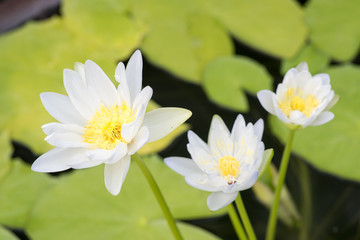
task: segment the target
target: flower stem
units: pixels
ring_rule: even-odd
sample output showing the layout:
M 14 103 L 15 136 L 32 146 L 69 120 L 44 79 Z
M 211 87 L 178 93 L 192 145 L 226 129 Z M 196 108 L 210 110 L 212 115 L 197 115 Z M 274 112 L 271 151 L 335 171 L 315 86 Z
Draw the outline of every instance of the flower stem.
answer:
M 243 222 L 246 232 L 249 237 L 249 240 L 255 240 L 257 239 L 251 223 L 244 205 L 240 192 L 239 193 L 236 199 L 235 200 L 236 205 L 240 214 L 240 216 Z
M 179 240 L 183 239 L 177 227 L 174 219 L 171 213 L 170 212 L 168 207 L 162 194 L 151 173 L 141 158 L 138 154 L 133 154 L 132 157 L 138 165 L 148 182 L 160 206 L 166 219 L 171 230 L 175 238 L 175 239 Z
M 241 223 L 237 213 L 231 202 L 227 207 L 228 209 L 228 213 L 233 226 L 238 237 L 238 239 L 245 240 L 247 240 L 248 239 L 246 235 L 243 227 Z
M 294 135 L 296 130 L 292 129 L 291 131 L 290 129 L 288 140 L 283 153 L 280 166 L 278 182 L 276 187 L 275 194 L 275 198 L 271 209 L 270 216 L 268 222 L 266 236 L 266 240 L 273 240 L 275 236 L 276 227 L 277 221 L 277 215 L 281 192 L 282 186 L 284 182 L 286 174 L 290 156 L 292 143 L 293 141 Z

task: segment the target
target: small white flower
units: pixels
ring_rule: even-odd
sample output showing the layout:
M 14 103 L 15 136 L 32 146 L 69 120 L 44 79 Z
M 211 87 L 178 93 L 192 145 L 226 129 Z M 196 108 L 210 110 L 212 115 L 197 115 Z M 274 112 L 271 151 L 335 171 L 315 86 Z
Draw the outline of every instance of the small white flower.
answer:
M 229 204 L 234 201 L 239 191 L 247 189 L 254 185 L 260 172 L 268 159 L 263 159 L 264 151 L 264 145 L 261 140 L 264 126 L 262 118 L 254 124 L 250 123 L 246 126 L 243 116 L 239 114 L 234 124 L 232 131 L 230 132 L 220 117 L 216 115 L 213 117 L 209 133 L 208 144 L 202 141 L 196 134 L 191 131 L 188 132 L 188 137 L 189 143 L 187 147 L 192 159 L 177 157 L 170 157 L 165 159 L 165 163 L 172 169 L 185 177 L 186 182 L 190 185 L 201 190 L 212 192 L 207 199 L 207 203 L 210 210 L 215 211 Z
M 278 85 L 276 92 L 276 94 L 268 90 L 260 90 L 257 95 L 262 106 L 270 113 L 277 116 L 282 121 L 287 124 L 290 128 L 294 128 L 321 125 L 333 119 L 334 117 L 334 113 L 328 111 L 338 100 L 338 96 L 335 95 L 333 90 L 331 90 L 330 79 L 328 74 L 319 74 L 312 76 L 308 70 L 308 65 L 304 62 L 289 70 L 284 77 L 283 83 Z
M 167 135 L 191 116 L 191 112 L 181 108 L 160 108 L 145 114 L 147 105 L 152 95 L 152 88 L 148 86 L 141 90 L 142 86 L 142 57 L 140 51 L 136 51 L 130 59 L 126 68 L 123 63 L 119 63 L 115 72 L 115 78 L 120 83 L 117 89 L 111 81 L 98 65 L 88 59 L 85 64 L 75 63 L 75 70 L 64 69 L 64 83 L 68 96 L 50 92 L 45 92 L 40 95 L 43 104 L 46 109 L 58 122 L 46 124 L 41 127 L 47 136 L 44 140 L 56 147 L 39 157 L 32 165 L 32 170 L 40 172 L 53 172 L 62 171 L 70 168 L 79 169 L 92 167 L 104 163 L 105 167 L 105 186 L 111 194 L 116 195 L 120 192 L 121 187 L 130 166 L 130 156 L 139 150 L 145 143 L 155 141 Z

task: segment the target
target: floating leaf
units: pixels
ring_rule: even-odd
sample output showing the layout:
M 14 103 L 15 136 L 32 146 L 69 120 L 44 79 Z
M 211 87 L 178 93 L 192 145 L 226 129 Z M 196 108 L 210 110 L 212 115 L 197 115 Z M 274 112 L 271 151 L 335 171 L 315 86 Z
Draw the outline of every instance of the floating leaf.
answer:
M 164 68 L 174 74 L 189 81 L 196 83 L 200 82 L 204 66 L 210 61 L 218 57 L 230 55 L 233 53 L 233 46 L 230 38 L 223 27 L 212 17 L 205 15 L 189 15 L 187 19 L 177 21 L 173 19 L 155 27 L 145 38 L 142 48 L 147 58 L 152 62 Z
M 7 132 L 2 132 L 0 135 L 0 185 L 2 180 L 5 176 L 6 176 L 10 169 L 10 164 L 11 166 L 10 160 L 12 152 L 12 149 L 9 136 Z
M 11 232 L 4 228 L 0 225 L 0 239 L 5 240 L 17 240 L 18 238 L 13 234 Z
M 28 219 L 30 213 L 34 205 L 44 191 L 50 186 L 52 182 L 49 176 L 45 174 L 36 173 L 31 171 L 29 166 L 18 160 L 11 162 L 11 169 L 8 174 L 3 180 L 0 185 L 0 223 L 11 227 L 20 228 L 24 227 Z
M 321 72 L 327 67 L 330 62 L 330 58 L 328 56 L 321 52 L 313 46 L 311 45 L 307 45 L 293 58 L 287 60 L 283 60 L 281 66 L 281 73 L 285 74 L 290 68 L 294 68 L 295 67 L 300 63 L 306 61 L 309 67 L 309 71 L 312 73 L 317 73 Z
M 352 65 L 346 65 L 344 66 L 332 67 L 327 71 L 331 79 L 331 84 L 336 94 L 340 96 L 340 101 L 330 110 L 335 114 L 335 118 L 328 123 L 320 126 L 310 127 L 297 131 L 295 135 L 294 144 L 293 148 L 296 153 L 302 156 L 313 165 L 321 170 L 328 172 L 347 179 L 360 181 L 360 176 L 358 170 L 360 167 L 360 162 L 358 159 L 360 155 L 360 150 L 359 146 L 360 138 L 360 99 L 358 95 L 360 91 L 360 68 Z M 288 136 L 288 131 L 282 122 L 271 115 L 270 122 L 273 131 L 284 143 Z
M 116 60 L 122 60 L 128 57 L 139 45 L 146 31 L 145 26 L 138 21 L 137 21 L 128 14 L 129 1 L 118 1 L 110 0 L 104 1 L 88 0 L 85 5 L 83 1 L 75 0 L 64 0 L 62 10 L 65 24 L 78 39 L 84 43 L 90 48 L 89 51 L 94 51 L 101 55 L 107 56 L 107 62 L 112 59 L 114 65 Z M 113 74 L 114 69 L 111 69 L 111 77 Z
M 338 61 L 348 61 L 353 59 L 358 53 L 360 45 L 360 23 L 359 19 L 360 11 L 360 2 L 357 0 L 350 0 L 346 1 L 338 0 L 334 0 L 330 1 L 326 0 L 311 0 L 306 9 L 306 17 L 310 30 L 310 39 L 314 45 Z
M 115 197 L 107 192 L 103 180 L 103 168 L 99 167 L 76 172 L 70 175 L 45 194 L 34 211 L 26 230 L 33 239 L 75 239 L 79 238 L 90 239 L 171 239 L 172 237 L 159 206 L 149 186 L 136 164 L 133 161 L 119 196 Z M 171 170 L 156 156 L 143 159 L 150 169 L 166 199 L 174 216 L 178 218 L 186 219 L 220 215 L 223 211 L 214 213 L 207 209 L 206 202 L 207 193 L 193 188 L 187 185 L 182 177 Z M 211 235 L 183 223 L 178 224 L 186 239 L 215 239 Z
M 266 1 L 258 0 L 254 0 L 250 1 L 246 0 L 215 1 L 211 1 L 212 5 L 211 9 L 213 13 L 231 32 L 239 40 L 255 48 L 277 57 L 286 58 L 291 58 L 297 53 L 304 43 L 307 36 L 307 29 L 303 17 L 303 12 L 299 5 L 294 1 L 282 0 L 270 0 Z
M 263 66 L 251 59 L 246 57 L 238 57 L 225 57 L 217 59 L 208 64 L 204 72 L 203 86 L 206 93 L 211 100 L 220 105 L 231 109 L 235 111 L 241 111 L 243 112 L 248 110 L 248 103 L 244 91 L 247 91 L 253 94 L 255 94 L 262 89 L 267 88 L 271 88 L 271 77 Z

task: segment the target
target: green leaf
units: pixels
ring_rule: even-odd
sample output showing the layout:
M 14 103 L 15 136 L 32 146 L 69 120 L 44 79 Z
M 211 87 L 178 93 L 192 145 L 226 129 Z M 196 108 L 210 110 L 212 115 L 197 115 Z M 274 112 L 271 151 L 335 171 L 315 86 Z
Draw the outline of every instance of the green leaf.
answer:
M 31 172 L 30 167 L 18 160 L 17 160 L 11 162 L 11 169 L 7 176 L 3 180 L 0 185 L 0 223 L 15 228 L 24 228 L 32 209 L 42 193 L 50 187 L 52 182 L 49 176 L 41 173 Z
M 9 231 L 0 225 L 0 239 L 5 240 L 17 240 L 18 238 L 13 234 Z
M 107 56 L 107 61 L 113 60 L 114 65 L 118 59 L 122 60 L 128 57 L 139 45 L 146 31 L 146 27 L 128 14 L 129 8 L 129 1 L 108 0 L 104 1 L 90 0 L 86 1 L 85 5 L 83 1 L 75 0 L 64 0 L 62 10 L 65 24 L 70 31 L 75 35 L 77 39 L 89 47 L 88 51 L 95 51 L 100 55 Z M 111 69 L 111 77 L 115 69 Z
M 296 67 L 299 63 L 303 62 L 307 62 L 307 63 L 309 67 L 309 71 L 314 74 L 322 72 L 329 64 L 330 62 L 330 58 L 312 45 L 307 45 L 294 57 L 290 59 L 286 60 L 283 60 L 281 64 L 281 73 L 284 74 L 290 69 Z
M 272 79 L 264 67 L 250 58 L 236 56 L 238 57 L 225 57 L 217 59 L 208 64 L 204 72 L 203 86 L 206 93 L 211 100 L 220 105 L 235 111 L 248 111 L 248 103 L 244 91 L 247 91 L 253 94 L 255 94 L 262 89 L 271 88 Z
M 360 45 L 360 23 L 359 19 L 360 9 L 360 2 L 357 0 L 350 0 L 346 1 L 338 0 L 334 0 L 330 1 L 326 0 L 311 0 L 306 9 L 306 17 L 310 30 L 310 40 L 315 46 L 338 61 L 348 61 L 353 59 L 358 53 Z
M 142 48 L 147 58 L 153 63 L 186 80 L 196 83 L 200 82 L 204 66 L 210 61 L 218 57 L 231 55 L 234 51 L 232 42 L 225 30 L 218 21 L 208 15 L 189 15 L 187 19 L 181 21 L 172 19 L 156 26 L 152 30 L 145 38 Z
M 295 152 L 303 157 L 314 166 L 323 171 L 351 180 L 360 181 L 360 176 L 358 170 L 360 166 L 359 155 L 360 157 L 360 149 L 358 144 L 360 141 L 360 99 L 358 95 L 360 91 L 360 68 L 352 65 L 343 65 L 345 66 L 330 67 L 327 72 L 330 75 L 332 87 L 336 94 L 340 96 L 339 102 L 330 110 L 335 114 L 335 118 L 328 123 L 320 126 L 306 128 L 296 132 L 294 142 L 293 148 Z M 288 131 L 282 122 L 275 117 L 271 116 L 270 123 L 272 129 L 276 136 L 285 142 L 288 134 Z
M 11 166 L 10 160 L 12 152 L 12 149 L 9 136 L 7 132 L 2 132 L 0 135 L 0 185 L 2 180 L 6 175 L 7 175 L 10 169 L 10 164 Z
M 70 175 L 45 194 L 33 212 L 32 217 L 26 229 L 30 236 L 35 239 L 76 239 L 80 237 L 87 240 L 96 239 L 171 239 L 172 237 L 159 206 L 148 184 L 136 164 L 132 162 L 123 186 L 119 195 L 115 197 L 108 193 L 104 185 L 103 174 L 103 168 L 99 167 L 78 171 Z M 154 156 L 144 159 L 164 195 L 172 213 L 177 218 L 186 219 L 216 216 L 225 211 L 214 212 L 209 211 L 206 204 L 207 193 L 193 188 L 187 185 L 183 177 L 170 170 L 158 157 Z M 189 226 L 183 223 L 178 224 L 186 239 L 214 239 L 214 237 L 201 231 L 197 228 Z
M 225 25 L 236 38 L 252 47 L 269 54 L 282 58 L 291 58 L 297 53 L 304 43 L 307 36 L 307 29 L 303 17 L 303 11 L 295 1 L 281 0 L 254 0 L 250 1 L 246 0 L 241 0 L 219 1 L 213 0 L 211 10 L 216 17 Z

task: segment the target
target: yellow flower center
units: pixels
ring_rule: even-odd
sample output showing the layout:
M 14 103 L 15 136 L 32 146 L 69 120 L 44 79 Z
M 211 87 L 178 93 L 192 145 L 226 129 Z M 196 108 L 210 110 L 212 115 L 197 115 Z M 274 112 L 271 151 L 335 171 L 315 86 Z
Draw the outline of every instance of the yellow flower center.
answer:
M 286 93 L 283 99 L 284 100 L 279 102 L 279 107 L 286 116 L 289 117 L 291 112 L 295 110 L 297 110 L 303 113 L 308 119 L 314 110 L 319 104 L 319 102 L 312 94 L 304 95 L 301 90 L 294 90 L 293 88 L 289 88 Z
M 125 139 L 122 138 L 121 133 L 122 125 L 132 122 L 135 118 L 135 114 L 131 110 L 126 103 L 120 106 L 116 105 L 111 107 L 106 107 L 102 105 L 85 127 L 85 131 L 83 135 L 84 142 L 91 144 L 96 148 L 100 148 L 108 150 L 112 150 L 121 142 L 127 143 Z
M 233 179 L 238 176 L 240 169 L 240 167 L 239 162 L 233 157 L 228 155 L 221 158 L 220 157 L 218 168 L 223 176 L 228 180 L 228 185 L 232 184 L 236 182 L 237 181 Z

